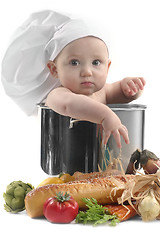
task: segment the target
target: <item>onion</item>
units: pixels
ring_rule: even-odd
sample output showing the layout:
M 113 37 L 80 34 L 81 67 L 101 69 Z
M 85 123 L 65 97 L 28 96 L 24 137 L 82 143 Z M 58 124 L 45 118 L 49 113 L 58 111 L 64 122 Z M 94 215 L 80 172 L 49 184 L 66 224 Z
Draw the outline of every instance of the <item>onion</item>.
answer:
M 147 196 L 141 200 L 139 201 L 141 202 L 137 203 L 138 207 L 138 212 L 139 212 L 141 216 L 143 221 L 151 221 L 155 219 L 159 216 L 160 212 L 160 205 L 158 201 L 157 201 L 155 197 L 154 191 L 155 190 L 151 189 L 148 194 L 148 196 Z
M 126 173 L 127 174 L 135 174 L 137 169 L 139 168 L 143 168 L 144 172 L 147 174 L 155 174 L 160 167 L 160 159 L 152 152 L 148 150 L 146 150 L 140 151 L 138 148 L 131 156 L 130 161 L 127 168 Z
M 147 163 L 144 165 L 142 165 L 143 169 L 146 174 L 153 174 L 157 172 L 157 171 L 160 167 L 160 160 L 158 159 L 159 160 L 152 159 L 148 159 Z
M 141 154 L 140 161 L 141 166 L 146 174 L 155 174 L 160 167 L 160 160 L 154 153 L 147 150 L 143 150 Z

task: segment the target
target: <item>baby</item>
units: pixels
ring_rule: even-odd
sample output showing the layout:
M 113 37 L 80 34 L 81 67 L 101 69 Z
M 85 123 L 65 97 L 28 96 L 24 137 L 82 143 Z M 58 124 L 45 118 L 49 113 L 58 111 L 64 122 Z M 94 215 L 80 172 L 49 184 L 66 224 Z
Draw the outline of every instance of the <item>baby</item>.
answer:
M 119 148 L 121 148 L 121 140 L 120 136 L 121 134 L 127 144 L 129 144 L 129 140 L 127 128 L 123 125 L 117 115 L 105 104 L 118 103 L 127 103 L 138 98 L 141 94 L 145 84 L 144 78 L 140 77 L 127 77 L 120 81 L 110 84 L 106 83 L 106 79 L 111 62 L 108 55 L 108 50 L 106 44 L 101 39 L 91 36 L 87 36 L 73 41 L 63 48 L 54 61 L 48 61 L 48 67 L 53 77 L 60 79 L 61 86 L 51 91 L 47 97 L 46 102 L 48 106 L 59 114 L 72 117 L 80 120 L 84 120 L 100 124 L 102 124 L 104 132 L 104 144 L 106 144 L 111 134 L 112 134 Z
M 33 115 L 37 109 L 37 105 L 46 99 L 46 104 L 52 109 L 62 115 L 69 116 L 76 119 L 89 121 L 95 123 L 101 124 L 104 131 L 104 143 L 106 144 L 111 134 L 112 134 L 119 148 L 121 148 L 121 134 L 127 144 L 129 143 L 128 131 L 117 116 L 106 104 L 115 103 L 127 103 L 139 97 L 141 94 L 145 84 L 145 80 L 140 77 L 130 77 L 111 84 L 107 84 L 106 80 L 111 61 L 109 60 L 108 51 L 106 40 L 103 35 L 104 29 L 100 32 L 100 25 L 97 29 L 94 24 L 89 24 L 83 20 L 74 18 L 51 10 L 45 10 L 40 12 L 34 13 L 17 29 L 2 61 L 2 82 L 7 95 L 11 97 L 27 115 Z

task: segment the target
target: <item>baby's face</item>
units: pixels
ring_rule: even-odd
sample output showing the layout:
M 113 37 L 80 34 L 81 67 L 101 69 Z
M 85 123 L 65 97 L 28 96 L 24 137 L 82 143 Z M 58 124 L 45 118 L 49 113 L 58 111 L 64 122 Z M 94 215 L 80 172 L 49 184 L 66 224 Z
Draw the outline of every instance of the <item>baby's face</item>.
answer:
M 103 41 L 97 38 L 93 37 L 85 37 L 76 40 L 67 45 L 61 52 L 55 61 L 57 76 L 60 80 L 61 84 L 66 88 L 70 89 L 72 92 L 80 94 L 88 95 L 88 96 L 95 92 L 100 90 L 105 84 L 110 64 L 108 57 L 108 51 L 106 46 Z

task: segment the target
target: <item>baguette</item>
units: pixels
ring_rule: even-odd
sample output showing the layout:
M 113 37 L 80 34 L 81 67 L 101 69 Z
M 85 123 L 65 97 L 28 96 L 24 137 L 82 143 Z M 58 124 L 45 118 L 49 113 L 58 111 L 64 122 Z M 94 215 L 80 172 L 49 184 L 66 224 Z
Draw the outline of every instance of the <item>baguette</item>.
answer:
M 119 170 L 115 169 L 111 169 L 111 171 L 94 172 L 89 173 L 75 172 L 73 175 L 74 180 L 87 180 L 95 178 L 98 178 L 110 176 L 112 175 L 113 176 L 122 174 L 123 173 Z
M 80 209 L 85 209 L 85 204 L 82 200 L 82 198 L 94 198 L 96 199 L 98 203 L 103 205 L 108 204 L 117 203 L 117 198 L 121 196 L 124 190 L 124 187 L 127 181 L 133 177 L 133 175 L 128 175 L 124 176 L 120 175 L 121 176 L 114 176 L 115 181 L 113 181 L 113 176 L 85 180 L 70 182 L 62 184 L 52 184 L 40 187 L 35 189 L 31 191 L 26 195 L 25 202 L 25 207 L 28 215 L 33 218 L 43 216 L 43 207 L 44 203 L 48 198 L 56 196 L 56 193 L 61 192 L 65 193 L 66 192 L 70 194 L 78 203 Z M 115 182 L 116 181 L 123 186 L 119 190 L 114 193 L 113 188 L 117 186 Z

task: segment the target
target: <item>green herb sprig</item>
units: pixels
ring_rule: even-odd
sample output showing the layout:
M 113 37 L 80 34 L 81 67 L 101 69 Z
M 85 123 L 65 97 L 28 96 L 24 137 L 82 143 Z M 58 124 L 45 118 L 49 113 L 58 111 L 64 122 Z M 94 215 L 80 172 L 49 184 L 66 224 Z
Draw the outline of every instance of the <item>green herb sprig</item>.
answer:
M 102 206 L 103 205 L 98 204 L 96 199 L 92 198 L 91 199 L 87 198 L 83 198 L 82 200 L 83 200 L 88 208 L 86 211 L 79 211 L 79 212 L 76 218 L 76 223 L 81 223 L 85 224 L 90 223 L 94 225 L 95 226 L 98 224 L 103 224 L 109 221 L 109 225 L 114 226 L 119 222 L 118 217 L 117 219 L 116 215 L 112 215 L 108 213 L 107 208 Z

